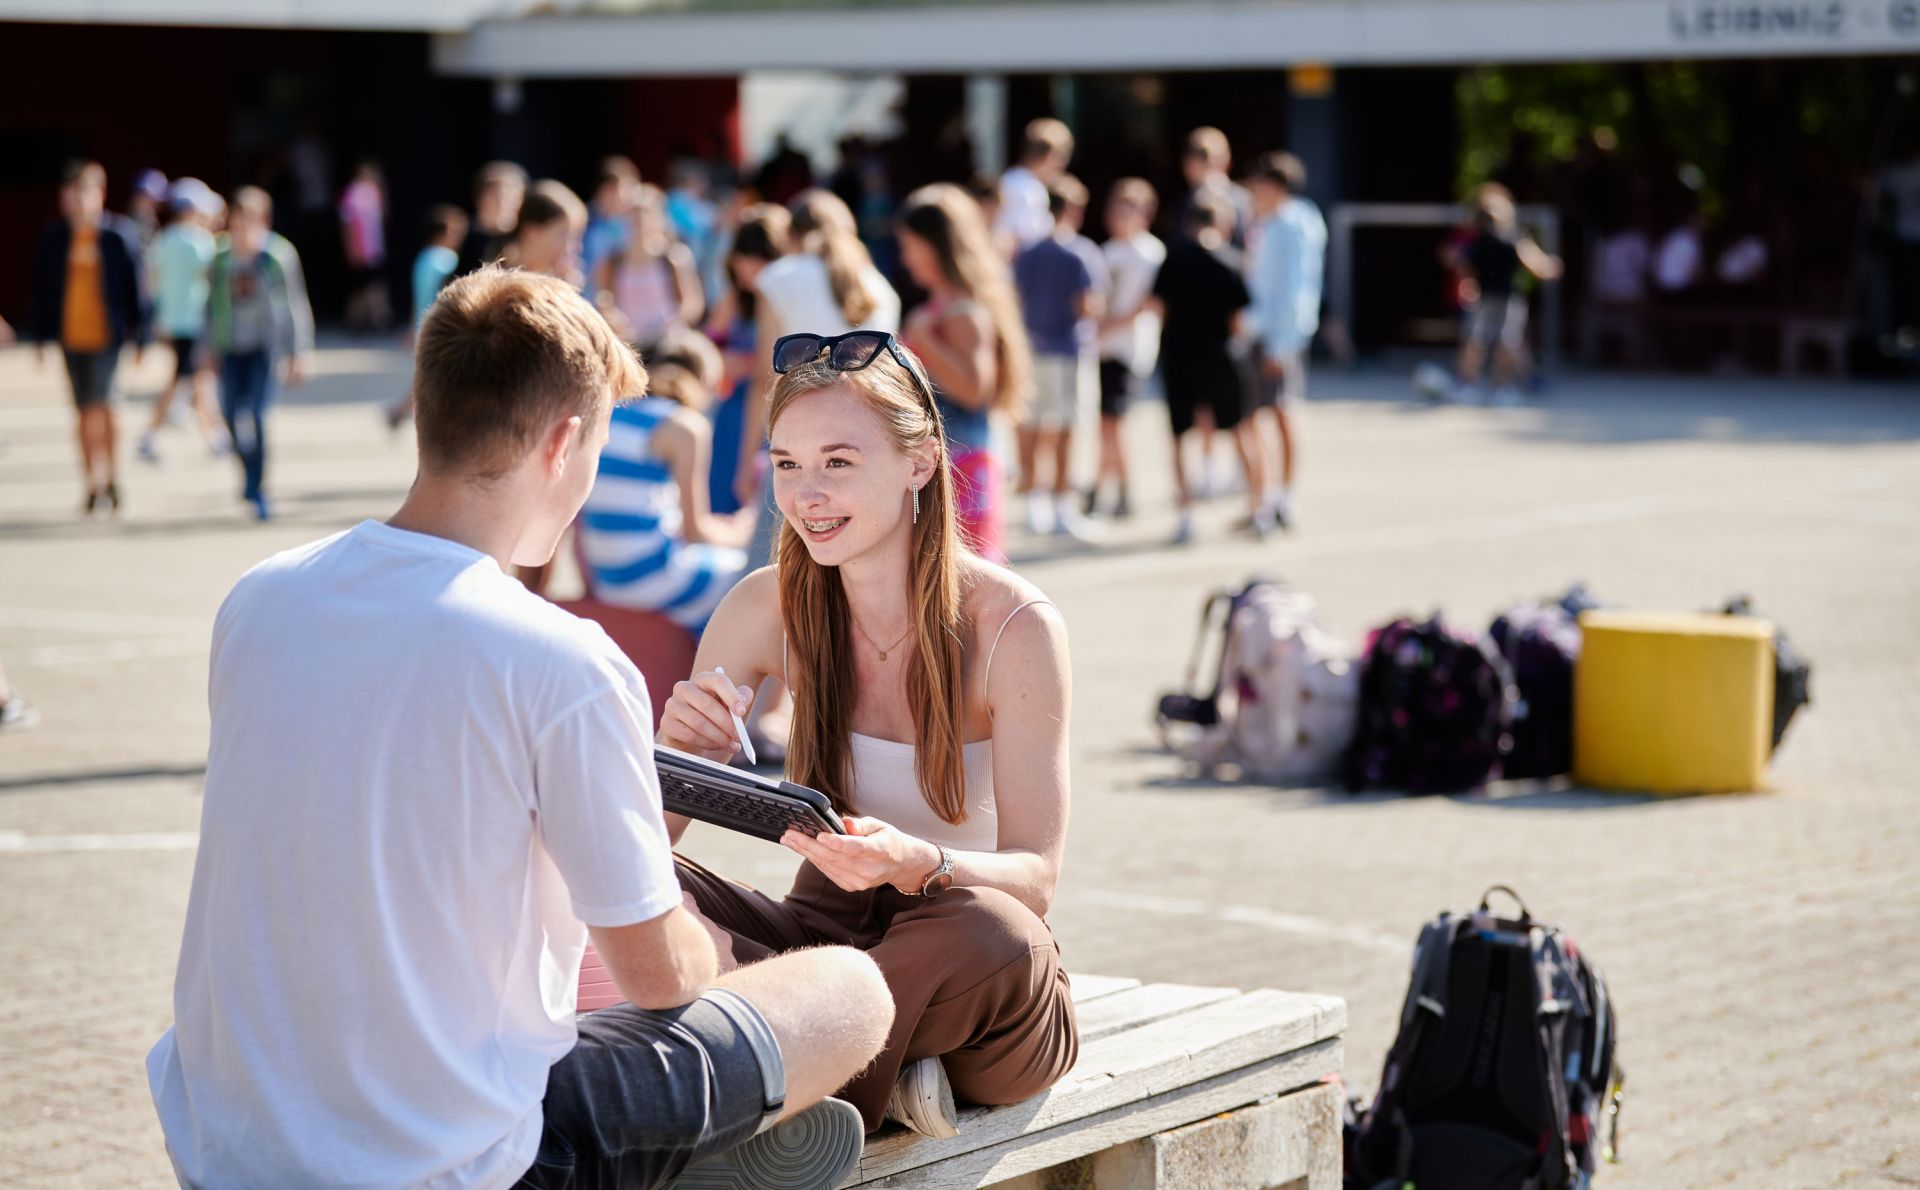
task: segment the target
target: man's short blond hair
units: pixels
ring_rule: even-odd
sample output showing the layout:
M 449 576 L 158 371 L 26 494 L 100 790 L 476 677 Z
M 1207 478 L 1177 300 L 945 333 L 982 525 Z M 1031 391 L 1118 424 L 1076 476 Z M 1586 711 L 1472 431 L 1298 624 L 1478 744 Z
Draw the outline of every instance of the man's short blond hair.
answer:
M 1021 161 L 1030 163 L 1057 154 L 1063 157 L 1071 157 L 1075 143 L 1073 134 L 1066 124 L 1056 118 L 1042 117 L 1030 121 L 1025 127 L 1022 144 Z
M 1185 156 L 1202 158 L 1211 167 L 1225 170 L 1231 161 L 1231 148 L 1227 136 L 1220 129 L 1210 126 L 1194 128 L 1188 135 L 1185 144 Z
M 446 286 L 429 310 L 418 333 L 414 379 L 417 433 L 422 470 L 497 478 L 517 465 L 555 421 L 576 415 L 592 427 L 614 404 L 644 394 L 647 384 L 646 370 L 593 306 L 565 281 L 491 264 Z
M 273 218 L 273 203 L 270 194 L 263 188 L 251 185 L 243 185 L 234 192 L 230 209 L 257 219 L 263 224 L 271 225 Z

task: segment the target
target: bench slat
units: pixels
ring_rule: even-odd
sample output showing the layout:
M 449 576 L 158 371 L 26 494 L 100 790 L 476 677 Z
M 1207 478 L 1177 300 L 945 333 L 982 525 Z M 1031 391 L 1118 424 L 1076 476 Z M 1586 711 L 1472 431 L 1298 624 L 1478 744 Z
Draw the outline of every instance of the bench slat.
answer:
M 1083 1045 L 1126 1030 L 1148 1024 L 1205 1005 L 1236 997 L 1240 994 L 1237 989 L 1173 984 L 1152 984 L 1107 996 L 1089 1004 L 1076 1005 L 1080 1037 Z
M 1075 974 L 1069 973 L 1070 992 L 1073 1002 L 1077 1005 L 1140 986 L 1140 980 L 1131 978 Z
M 1343 1044 L 1337 1037 L 1167 1091 L 1149 1099 L 1124 1102 L 1062 1126 L 1002 1139 L 997 1143 L 910 1165 L 895 1163 L 884 1168 L 863 1162 L 860 1172 L 844 1187 L 869 1186 L 922 1190 L 959 1190 L 1005 1180 L 1104 1150 L 1128 1141 L 1197 1121 L 1274 1095 L 1306 1088 L 1341 1069 Z
M 937 1141 L 902 1131 L 878 1137 L 867 1146 L 859 1177 L 869 1180 L 1052 1129 L 1310 1047 L 1341 1034 L 1346 1024 L 1345 1003 L 1337 998 L 1259 989 L 1083 1044 L 1076 1067 L 1052 1089 L 1022 1103 L 963 1114 L 959 1137 Z

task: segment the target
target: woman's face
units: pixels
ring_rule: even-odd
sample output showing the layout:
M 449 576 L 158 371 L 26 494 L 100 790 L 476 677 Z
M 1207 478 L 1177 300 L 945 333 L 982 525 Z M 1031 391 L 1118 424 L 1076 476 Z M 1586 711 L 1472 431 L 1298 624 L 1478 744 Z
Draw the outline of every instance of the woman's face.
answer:
M 265 246 L 268 230 L 265 223 L 252 214 L 244 210 L 234 210 L 228 228 L 232 246 L 239 255 L 249 256 L 259 253 Z
M 837 567 L 910 530 L 912 487 L 924 484 L 929 468 L 898 448 L 881 415 L 866 397 L 844 382 L 798 397 L 782 411 L 770 434 L 776 503 L 785 520 L 799 533 L 815 563 Z
M 758 277 L 768 262 L 758 257 L 742 255 L 732 257 L 729 267 L 736 289 L 743 291 L 752 291 L 757 283 Z
M 652 256 L 665 255 L 670 245 L 669 227 L 663 211 L 650 204 L 643 204 L 634 211 L 633 222 L 634 245 L 643 253 Z
M 901 262 L 918 287 L 931 290 L 943 284 L 945 280 L 938 256 L 932 245 L 924 238 L 906 228 L 899 228 L 897 236 Z

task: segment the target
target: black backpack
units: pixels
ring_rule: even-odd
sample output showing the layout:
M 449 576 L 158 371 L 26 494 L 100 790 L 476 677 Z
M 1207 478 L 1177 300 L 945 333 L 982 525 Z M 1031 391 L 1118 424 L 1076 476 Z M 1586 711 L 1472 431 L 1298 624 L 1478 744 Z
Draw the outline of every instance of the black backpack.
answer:
M 1501 776 L 1503 762 L 1512 745 L 1511 728 L 1518 695 L 1504 657 L 1485 638 L 1453 628 L 1438 614 L 1423 624 L 1402 617 L 1375 631 L 1365 653 L 1356 735 L 1346 755 L 1342 773 L 1349 792 L 1383 788 L 1419 793 L 1451 793 L 1475 789 Z
M 1614 1015 L 1605 980 L 1560 929 L 1534 921 L 1522 903 L 1517 920 L 1495 915 L 1484 896 L 1476 913 L 1443 913 L 1425 927 L 1416 946 L 1411 984 L 1372 1106 L 1350 1120 L 1346 1135 L 1346 1188 L 1355 1190 L 1573 1190 L 1587 1185 L 1594 1168 L 1599 1116 L 1609 1116 L 1610 1135 L 1600 1157 L 1613 1161 L 1623 1077 L 1616 1061 Z M 1495 890 L 1521 900 L 1505 885 Z
M 1772 747 L 1776 750 L 1782 741 L 1790 722 L 1801 707 L 1811 704 L 1810 683 L 1811 664 L 1797 650 L 1784 631 L 1776 627 L 1773 645 L 1775 668 L 1774 701 L 1772 720 Z M 1731 599 L 1723 609 L 1724 614 L 1732 616 L 1754 616 L 1750 598 L 1743 595 Z

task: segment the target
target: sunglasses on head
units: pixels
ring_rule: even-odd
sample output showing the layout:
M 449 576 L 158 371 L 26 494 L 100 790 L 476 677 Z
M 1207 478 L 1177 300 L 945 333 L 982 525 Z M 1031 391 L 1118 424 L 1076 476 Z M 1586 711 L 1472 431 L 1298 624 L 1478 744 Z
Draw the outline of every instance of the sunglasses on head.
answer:
M 772 365 L 775 374 L 786 374 L 794 369 L 817 360 L 824 354 L 827 366 L 835 372 L 851 372 L 867 368 L 884 352 L 890 354 L 895 362 L 910 375 L 931 408 L 935 404 L 931 385 L 891 333 L 869 330 L 856 330 L 841 335 L 827 336 L 810 333 L 799 333 L 783 336 L 774 343 Z

